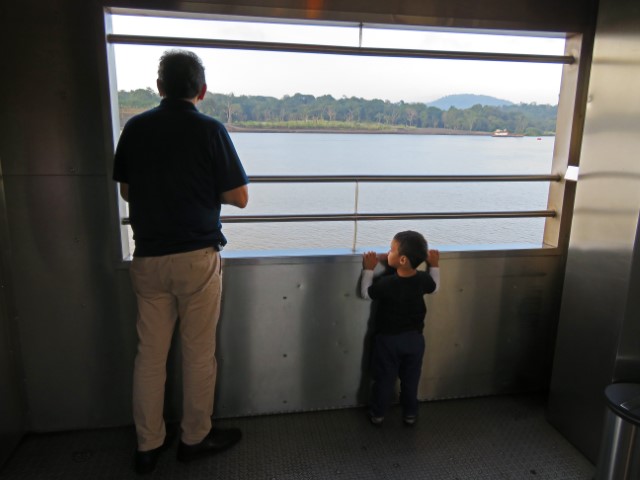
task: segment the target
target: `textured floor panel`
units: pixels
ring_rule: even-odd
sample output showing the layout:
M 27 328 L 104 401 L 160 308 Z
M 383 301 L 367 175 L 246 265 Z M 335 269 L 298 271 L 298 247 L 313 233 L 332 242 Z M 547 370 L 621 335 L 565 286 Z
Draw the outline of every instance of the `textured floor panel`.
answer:
M 394 407 L 381 428 L 368 424 L 364 409 L 353 409 L 223 420 L 216 423 L 220 426 L 237 426 L 243 430 L 243 440 L 234 448 L 221 454 L 185 465 L 175 461 L 176 445 L 162 455 L 156 471 L 147 478 L 170 479 L 270 480 L 411 480 L 415 479 L 444 480 L 592 480 L 595 467 L 545 421 L 543 399 L 537 396 L 499 396 L 470 399 L 421 403 L 419 422 L 414 428 L 403 426 L 399 409 Z M 2 479 L 117 479 L 138 478 L 131 469 L 135 441 L 133 428 L 103 430 L 27 436 L 0 473 Z

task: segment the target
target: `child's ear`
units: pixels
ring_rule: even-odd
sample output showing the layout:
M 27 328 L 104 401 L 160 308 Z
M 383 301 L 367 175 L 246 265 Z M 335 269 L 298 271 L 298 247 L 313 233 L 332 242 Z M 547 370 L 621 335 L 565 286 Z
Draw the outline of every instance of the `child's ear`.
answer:
M 408 258 L 404 255 L 401 255 L 399 259 L 400 264 L 403 266 L 408 262 Z

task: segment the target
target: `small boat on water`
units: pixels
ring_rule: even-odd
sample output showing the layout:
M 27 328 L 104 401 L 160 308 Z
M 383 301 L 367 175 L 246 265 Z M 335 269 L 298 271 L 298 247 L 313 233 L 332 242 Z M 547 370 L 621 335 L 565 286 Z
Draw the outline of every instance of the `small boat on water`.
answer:
M 504 129 L 498 129 L 493 132 L 492 136 L 495 137 L 521 137 L 525 136 L 523 134 L 519 134 L 511 133 L 508 130 Z

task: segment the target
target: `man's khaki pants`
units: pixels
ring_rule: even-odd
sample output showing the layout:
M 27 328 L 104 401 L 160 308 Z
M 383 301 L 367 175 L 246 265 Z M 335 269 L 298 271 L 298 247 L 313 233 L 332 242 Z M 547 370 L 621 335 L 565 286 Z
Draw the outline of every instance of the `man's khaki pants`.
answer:
M 163 415 L 167 358 L 175 326 L 178 321 L 182 351 L 183 413 L 181 424 L 182 441 L 189 445 L 198 443 L 210 432 L 216 377 L 215 340 L 220 308 L 222 279 L 220 255 L 213 247 L 195 251 L 156 257 L 134 257 L 130 270 L 133 288 L 136 294 L 138 307 L 137 328 L 139 341 L 134 370 L 133 391 L 133 412 L 137 435 L 139 451 L 147 451 L 163 445 L 166 433 Z

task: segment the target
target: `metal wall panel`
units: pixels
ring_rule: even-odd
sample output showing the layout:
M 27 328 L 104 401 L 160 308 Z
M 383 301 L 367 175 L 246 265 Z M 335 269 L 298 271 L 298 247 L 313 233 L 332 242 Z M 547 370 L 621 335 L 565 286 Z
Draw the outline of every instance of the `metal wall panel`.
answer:
M 16 303 L 19 307 L 19 331 L 25 371 L 25 382 L 29 406 L 30 428 L 37 430 L 56 430 L 113 424 L 113 418 L 126 418 L 130 413 L 131 368 L 135 347 L 135 303 L 128 280 L 128 270 L 115 268 L 107 239 L 113 234 L 107 226 L 108 205 L 100 199 L 106 198 L 107 185 L 104 178 L 75 176 L 27 176 L 12 178 L 6 189 L 8 198 L 14 199 L 7 208 L 13 242 L 20 245 L 13 254 Z
M 26 410 L 23 400 L 21 379 L 17 362 L 18 360 L 14 334 L 7 317 L 3 311 L 0 315 L 0 402 L 3 406 L 0 410 L 0 465 L 6 460 L 16 446 L 26 430 Z
M 640 293 L 640 228 L 637 228 L 634 246 L 635 245 L 631 266 L 630 278 L 628 284 L 624 321 L 621 328 L 613 379 L 614 382 L 635 381 L 640 382 L 640 349 L 639 345 L 640 333 L 640 301 L 637 300 Z M 640 225 L 640 218 L 637 224 Z
M 369 377 L 368 323 L 371 304 L 355 295 L 361 267 L 360 256 L 330 257 L 316 259 L 302 258 L 295 261 L 255 260 L 251 264 L 225 261 L 223 311 L 219 331 L 220 374 L 216 412 L 220 417 L 332 408 L 367 404 Z M 545 390 L 548 386 L 559 302 L 560 259 L 557 255 L 463 256 L 453 253 L 444 253 L 441 292 L 427 297 L 428 312 L 425 333 L 427 348 L 419 397 L 426 400 L 526 391 Z
M 15 310 L 13 296 L 13 285 L 10 266 L 11 252 L 4 198 L 4 190 L 0 173 L 0 237 L 2 248 L 0 252 L 0 406 L 0 461 L 0 465 L 6 460 L 20 440 L 26 429 L 26 406 L 24 401 L 23 380 L 21 357 L 16 328 Z
M 97 3 L 65 0 L 54 0 L 47 2 L 29 0 L 18 4 L 3 4 L 1 13 L 2 29 L 0 33 L 3 45 L 13 45 L 3 53 L 16 75 L 1 80 L 5 90 L 0 94 L 3 112 L 0 116 L 0 136 L 2 140 L 2 171 L 6 179 L 16 175 L 99 175 L 104 178 L 106 167 L 104 153 L 105 149 L 104 120 L 109 117 L 102 104 L 101 84 L 107 85 L 100 60 L 103 47 L 99 43 L 103 12 Z
M 442 296 L 438 292 L 431 301 L 430 321 L 425 331 L 429 352 L 422 381 L 423 398 L 434 399 L 524 391 L 545 390 L 548 385 L 559 304 L 562 266 L 562 258 L 555 256 L 519 256 L 502 258 L 498 256 L 489 258 L 471 258 L 463 257 L 448 259 L 443 269 L 444 278 Z
M 601 0 L 594 49 L 579 176 L 570 241 L 553 380 L 549 416 L 552 422 L 594 462 L 597 458 L 605 406 L 603 394 L 605 386 L 615 380 L 640 381 L 640 348 L 637 340 L 640 318 L 637 314 L 640 300 L 636 290 L 639 272 L 637 232 L 640 207 L 640 166 L 637 153 L 640 149 L 640 91 L 637 87 L 640 83 L 640 8 L 634 0 Z

